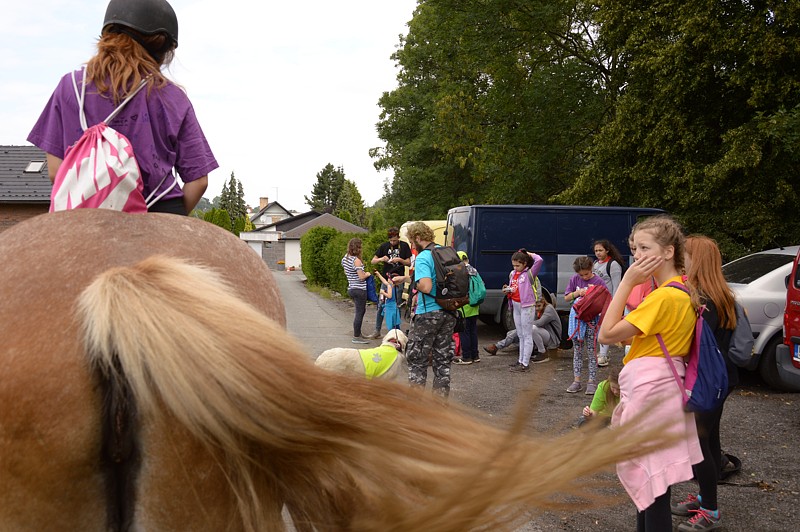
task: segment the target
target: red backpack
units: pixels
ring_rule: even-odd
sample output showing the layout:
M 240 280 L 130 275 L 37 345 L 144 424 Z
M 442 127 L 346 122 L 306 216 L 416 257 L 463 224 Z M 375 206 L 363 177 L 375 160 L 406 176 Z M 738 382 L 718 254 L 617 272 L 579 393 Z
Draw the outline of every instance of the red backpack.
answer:
M 576 301 L 573 306 L 576 318 L 587 323 L 590 322 L 599 315 L 601 316 L 601 321 L 607 310 L 613 297 L 604 285 L 590 285 L 587 289 L 587 293 Z

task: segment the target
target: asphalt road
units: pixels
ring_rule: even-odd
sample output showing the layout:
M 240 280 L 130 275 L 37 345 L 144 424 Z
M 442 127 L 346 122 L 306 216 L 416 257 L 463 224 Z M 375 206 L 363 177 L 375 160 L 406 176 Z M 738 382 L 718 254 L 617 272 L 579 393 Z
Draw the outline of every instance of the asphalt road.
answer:
M 796 450 L 800 448 L 800 395 L 776 392 L 766 387 L 755 377 L 745 376 L 744 382 L 727 400 L 722 421 L 722 444 L 725 451 L 739 457 L 743 463 L 742 471 L 719 486 L 719 504 L 725 531 L 736 532 L 799 530 L 800 462 Z M 591 397 L 582 394 L 571 395 L 564 392 L 572 379 L 572 355 L 570 351 L 550 351 L 550 362 L 537 365 L 532 372 L 523 374 L 509 373 L 508 364 L 516 360 L 517 352 L 512 348 L 491 357 L 482 352 L 480 363 L 464 366 L 452 366 L 451 400 L 465 404 L 493 422 L 502 425 L 509 420 L 515 404 L 526 390 L 534 389 L 538 400 L 530 421 L 530 430 L 551 435 L 570 430 Z M 302 272 L 274 272 L 286 306 L 288 330 L 304 345 L 312 359 L 329 347 L 351 346 L 353 307 L 349 300 L 325 299 L 306 290 Z M 571 531 L 598 530 L 621 531 L 635 529 L 635 509 L 616 480 L 613 470 L 585 482 L 607 481 L 610 486 L 599 490 L 602 494 L 616 496 L 618 502 L 610 507 L 588 508 L 578 505 L 570 512 L 549 512 L 530 516 L 531 520 L 520 532 L 563 530 Z M 480 345 L 484 345 L 500 339 L 504 335 L 499 327 L 480 323 L 478 329 Z M 696 492 L 696 485 L 689 481 L 673 487 L 673 500 L 683 499 L 688 492 Z M 370 306 L 364 321 L 364 332 L 370 332 L 374 326 L 375 306 Z M 620 362 L 621 354 L 612 350 L 612 361 Z M 680 521 L 674 518 L 676 528 Z

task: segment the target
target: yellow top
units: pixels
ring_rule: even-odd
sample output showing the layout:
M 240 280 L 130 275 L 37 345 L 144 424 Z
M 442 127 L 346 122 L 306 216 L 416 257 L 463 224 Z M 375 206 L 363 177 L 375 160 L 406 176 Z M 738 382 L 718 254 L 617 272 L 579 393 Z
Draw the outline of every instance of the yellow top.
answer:
M 359 352 L 365 367 L 366 379 L 371 380 L 374 378 L 379 377 L 385 373 L 390 369 L 397 358 L 397 351 L 395 347 L 390 345 L 382 345 L 376 348 L 361 350 Z
M 677 276 L 669 279 L 645 298 L 637 308 L 623 318 L 640 330 L 641 334 L 634 336 L 630 351 L 623 360 L 624 365 L 636 358 L 651 356 L 664 356 L 655 334 L 660 333 L 671 356 L 687 356 L 692 341 L 696 319 L 696 314 L 688 294 L 677 288 L 666 286 L 670 282 L 682 282 L 681 277 Z

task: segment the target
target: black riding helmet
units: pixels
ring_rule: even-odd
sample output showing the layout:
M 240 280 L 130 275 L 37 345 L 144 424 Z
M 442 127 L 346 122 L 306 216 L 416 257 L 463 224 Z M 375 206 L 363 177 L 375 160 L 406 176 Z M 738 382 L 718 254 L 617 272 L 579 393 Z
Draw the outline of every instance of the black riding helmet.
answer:
M 148 50 L 152 54 L 160 55 L 168 50 L 178 46 L 178 23 L 176 14 L 170 4 L 165 0 L 111 0 L 108 5 L 103 26 L 104 31 L 109 25 L 116 25 L 116 29 L 131 36 L 138 41 L 135 35 L 124 30 L 119 27 L 127 27 L 147 36 L 162 33 L 166 34 L 171 41 L 165 46 L 166 50 Z

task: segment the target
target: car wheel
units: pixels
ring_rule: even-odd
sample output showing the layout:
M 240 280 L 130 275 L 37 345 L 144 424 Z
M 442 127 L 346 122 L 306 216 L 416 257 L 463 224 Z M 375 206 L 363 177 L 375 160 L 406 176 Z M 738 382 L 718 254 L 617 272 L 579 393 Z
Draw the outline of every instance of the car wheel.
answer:
M 777 390 L 785 391 L 786 387 L 781 380 L 778 372 L 776 360 L 776 347 L 782 340 L 781 335 L 777 335 L 769 341 L 761 354 L 759 365 L 759 372 L 762 378 L 767 385 Z

